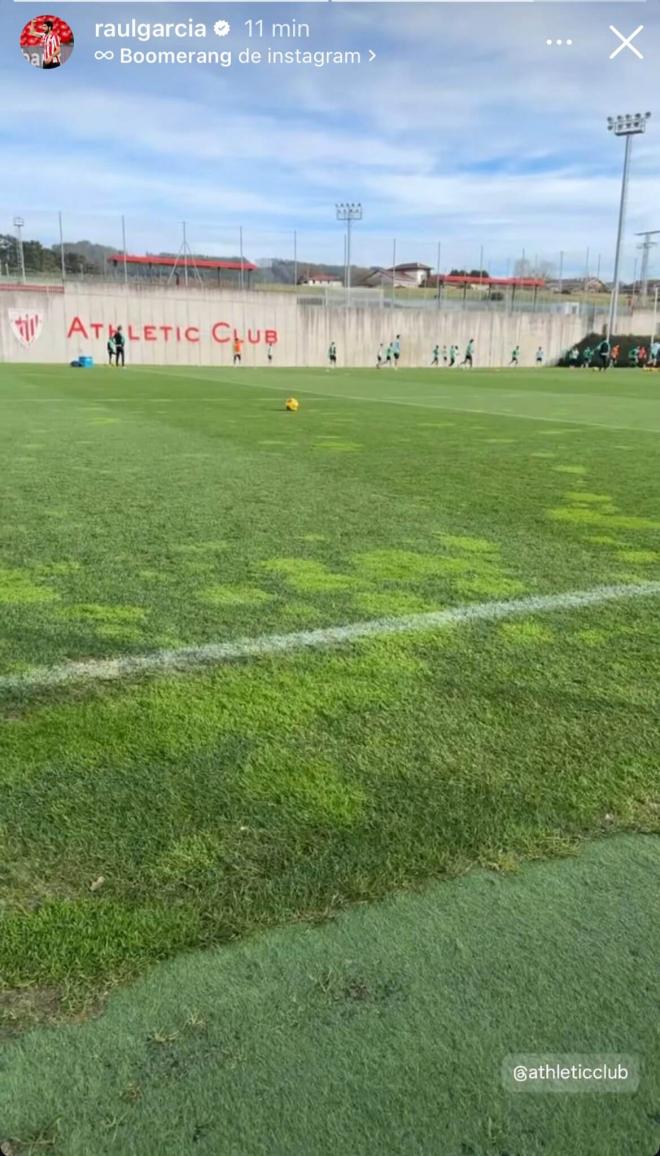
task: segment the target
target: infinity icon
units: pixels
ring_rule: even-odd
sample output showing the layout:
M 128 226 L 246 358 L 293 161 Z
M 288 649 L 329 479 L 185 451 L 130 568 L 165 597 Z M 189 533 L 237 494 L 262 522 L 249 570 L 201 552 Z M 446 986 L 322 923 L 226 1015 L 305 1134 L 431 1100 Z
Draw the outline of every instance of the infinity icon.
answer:
M 114 52 L 111 50 L 105 51 L 97 50 L 94 55 L 95 60 L 112 60 L 114 57 Z

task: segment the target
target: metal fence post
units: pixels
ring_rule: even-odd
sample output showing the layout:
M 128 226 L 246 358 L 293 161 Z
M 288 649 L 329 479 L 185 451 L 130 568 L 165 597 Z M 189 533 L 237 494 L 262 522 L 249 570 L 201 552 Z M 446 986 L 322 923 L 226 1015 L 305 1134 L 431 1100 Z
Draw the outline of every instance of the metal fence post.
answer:
M 63 283 L 64 283 L 66 274 L 64 243 L 63 232 L 63 216 L 60 210 L 58 214 L 59 232 L 60 252 L 61 274 Z

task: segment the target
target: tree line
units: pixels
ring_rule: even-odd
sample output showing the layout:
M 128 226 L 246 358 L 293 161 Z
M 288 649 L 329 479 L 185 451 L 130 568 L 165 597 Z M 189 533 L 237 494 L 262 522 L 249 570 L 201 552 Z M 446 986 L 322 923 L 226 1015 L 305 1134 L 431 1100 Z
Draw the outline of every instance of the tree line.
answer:
M 73 243 L 64 243 L 64 272 L 70 275 L 91 274 L 101 275 L 105 270 L 106 258 L 113 250 L 104 246 L 84 241 Z M 26 273 L 60 274 L 62 266 L 62 253 L 59 244 L 48 247 L 36 240 L 23 239 L 23 257 Z M 17 237 L 11 234 L 0 234 L 0 268 L 3 273 L 9 275 L 19 275 L 21 271 L 20 257 Z

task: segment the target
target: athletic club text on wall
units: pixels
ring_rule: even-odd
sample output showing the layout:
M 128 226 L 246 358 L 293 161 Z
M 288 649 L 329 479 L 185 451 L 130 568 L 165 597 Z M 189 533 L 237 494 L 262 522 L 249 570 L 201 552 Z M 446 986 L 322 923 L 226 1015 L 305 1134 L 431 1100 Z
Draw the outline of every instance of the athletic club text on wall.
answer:
M 196 325 L 143 324 L 138 326 L 129 323 L 123 327 L 126 339 L 133 342 L 190 343 L 199 343 L 203 337 L 202 329 Z M 248 328 L 245 334 L 227 321 L 218 321 L 213 324 L 210 330 L 210 337 L 216 344 L 224 344 L 238 339 L 254 345 L 264 344 L 273 346 L 278 340 L 278 331 L 272 328 L 258 329 Z M 70 322 L 67 329 L 67 339 L 79 336 L 85 340 L 106 339 L 113 335 L 120 323 L 112 324 L 86 321 L 76 314 Z

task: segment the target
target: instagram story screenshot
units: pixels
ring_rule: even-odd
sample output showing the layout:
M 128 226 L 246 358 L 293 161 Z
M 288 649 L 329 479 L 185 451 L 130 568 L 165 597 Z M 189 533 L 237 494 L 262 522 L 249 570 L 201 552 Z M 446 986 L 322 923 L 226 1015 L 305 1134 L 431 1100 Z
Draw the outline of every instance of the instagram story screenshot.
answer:
M 660 0 L 0 0 L 0 1156 L 660 1156 L 660 1044 L 657 1037 L 660 860 Z

